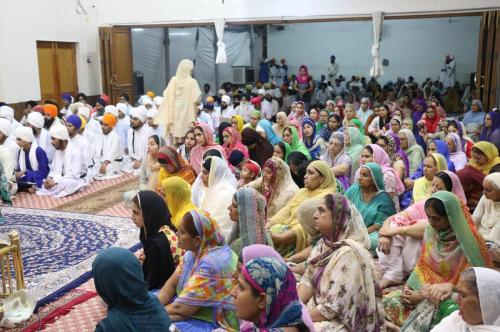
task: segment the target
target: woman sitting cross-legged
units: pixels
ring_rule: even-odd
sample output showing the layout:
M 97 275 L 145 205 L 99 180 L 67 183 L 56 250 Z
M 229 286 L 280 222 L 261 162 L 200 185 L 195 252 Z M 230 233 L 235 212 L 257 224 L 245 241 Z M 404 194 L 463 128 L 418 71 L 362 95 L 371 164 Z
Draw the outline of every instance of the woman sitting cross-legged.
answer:
M 481 198 L 473 214 L 474 221 L 479 231 L 484 238 L 486 240 L 494 261 L 496 265 L 500 265 L 500 172 L 494 172 L 485 177 L 483 182 L 484 194 Z
M 435 287 L 439 284 L 457 284 L 460 273 L 468 267 L 491 267 L 491 260 L 485 241 L 478 232 L 466 207 L 453 193 L 446 191 L 437 191 L 425 202 L 425 209 L 429 222 L 425 230 L 421 254 L 416 266 L 409 278 L 403 291 L 396 290 L 384 296 L 384 305 L 386 316 L 391 322 L 399 326 L 404 324 L 405 328 L 414 328 L 414 331 L 427 331 L 457 308 L 456 304 L 451 298 L 436 305 L 428 301 L 428 291 L 430 287 Z
M 266 220 L 266 202 L 263 196 L 258 193 L 255 189 L 249 188 L 240 188 L 234 195 L 231 203 L 228 208 L 230 218 L 233 222 L 233 229 L 227 241 L 233 251 L 238 255 L 242 252 L 242 249 L 250 245 L 257 244 L 266 244 L 272 246 L 272 241 L 270 235 L 265 226 Z
M 99 252 L 92 265 L 92 274 L 94 278 L 95 287 L 98 294 L 108 306 L 107 317 L 98 323 L 95 329 L 96 332 L 135 331 L 153 332 L 158 331 L 168 331 L 171 321 L 165 310 L 156 297 L 148 291 L 148 284 L 144 279 L 140 263 L 133 253 L 124 248 L 111 247 Z
M 237 257 L 224 240 L 215 221 L 205 211 L 193 210 L 185 215 L 177 233 L 179 240 L 179 246 L 187 251 L 181 263 L 173 274 L 161 289 L 158 295 L 160 302 L 165 305 L 168 313 L 176 326 L 181 332 L 188 331 L 211 331 L 218 328 L 223 328 L 230 331 L 238 330 L 238 322 L 235 315 L 233 301 L 230 293 L 237 281 Z
M 148 190 L 139 191 L 132 199 L 132 218 L 136 226 L 140 228 L 140 240 L 143 246 L 143 253 L 140 257 L 144 273 L 144 279 L 148 282 L 149 290 L 160 289 L 174 272 L 176 265 L 184 253 L 177 249 L 177 241 L 175 235 L 176 228 L 171 224 L 170 214 L 162 197 L 153 191 Z M 173 252 L 176 253 L 174 258 Z
M 238 284 L 232 291 L 236 308 L 237 318 L 253 323 L 253 324 L 242 323 L 245 325 L 239 330 L 243 332 L 264 331 L 274 331 L 291 332 L 308 331 L 302 320 L 302 307 L 297 292 L 295 277 L 288 267 L 282 260 L 271 257 L 263 257 L 250 260 L 244 264 L 238 279 Z
M 382 227 L 379 231 L 379 245 L 377 252 L 379 259 L 379 266 L 382 273 L 381 287 L 384 288 L 390 285 L 402 283 L 405 277 L 409 275 L 415 266 L 419 256 L 422 240 L 428 221 L 424 206 L 425 199 L 413 204 L 403 211 L 386 219 Z M 449 171 L 440 171 L 435 174 L 432 183 L 432 193 L 442 190 L 453 192 L 466 205 L 466 198 L 458 176 Z
M 265 197 L 267 203 L 266 208 L 268 217 L 273 217 L 279 210 L 285 206 L 299 189 L 293 180 L 291 174 L 289 167 L 283 160 L 277 157 L 272 157 L 265 162 L 262 171 L 262 176 L 251 182 L 247 186 L 255 189 Z
M 298 288 L 299 296 L 302 302 L 306 303 L 317 331 L 356 331 L 365 332 L 385 331 L 385 324 L 381 290 L 378 284 L 371 256 L 367 249 L 370 241 L 364 224 L 358 213 L 351 203 L 345 197 L 338 194 L 327 194 L 317 209 L 314 218 L 315 228 L 321 233 L 322 237 L 314 248 L 308 260 L 307 269 L 302 277 Z
M 267 225 L 270 230 L 273 242 L 278 251 L 286 258 L 304 249 L 307 245 L 307 235 L 301 226 L 298 222 L 296 212 L 301 203 L 307 199 L 313 197 L 321 196 L 330 193 L 334 193 L 337 188 L 336 180 L 327 163 L 323 161 L 314 161 L 307 166 L 307 171 L 304 178 L 305 188 L 299 190 L 288 203 L 277 214 L 270 218 Z

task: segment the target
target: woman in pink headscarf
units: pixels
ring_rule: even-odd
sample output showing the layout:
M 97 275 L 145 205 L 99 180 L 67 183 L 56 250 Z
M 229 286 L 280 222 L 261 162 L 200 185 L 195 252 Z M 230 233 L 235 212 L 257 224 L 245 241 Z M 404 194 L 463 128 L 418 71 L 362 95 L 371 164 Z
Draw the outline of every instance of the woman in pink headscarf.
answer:
M 379 231 L 379 245 L 377 251 L 379 259 L 379 265 L 384 274 L 381 277 L 381 287 L 383 288 L 396 284 L 402 283 L 405 278 L 413 269 L 419 257 L 421 242 L 423 238 L 424 230 L 428 223 L 428 219 L 424 207 L 426 199 L 413 204 L 403 211 L 387 219 Z M 456 174 L 446 170 L 436 173 L 432 181 L 432 193 L 442 190 L 453 192 L 465 205 L 466 199 L 464 191 L 460 181 Z
M 219 151 L 221 154 L 223 159 L 227 158 L 224 148 L 220 145 L 215 143 L 214 136 L 212 131 L 208 125 L 204 123 L 196 123 L 194 129 L 195 137 L 197 145 L 192 148 L 190 155 L 190 163 L 193 167 L 196 173 L 199 174 L 201 171 L 201 165 L 203 161 L 203 156 L 206 151 L 214 149 Z
M 241 140 L 242 140 L 241 135 L 237 129 L 233 127 L 228 127 L 223 130 L 222 134 L 223 142 L 223 147 L 227 156 L 229 156 L 233 150 L 238 150 L 242 152 L 244 156 L 248 160 L 249 156 L 248 148 L 243 144 Z
M 314 83 L 310 75 L 309 75 L 307 67 L 305 65 L 301 65 L 298 72 L 294 86 L 294 89 L 297 93 L 297 100 L 302 101 L 307 105 L 306 110 L 311 101 L 311 96 L 314 89 Z

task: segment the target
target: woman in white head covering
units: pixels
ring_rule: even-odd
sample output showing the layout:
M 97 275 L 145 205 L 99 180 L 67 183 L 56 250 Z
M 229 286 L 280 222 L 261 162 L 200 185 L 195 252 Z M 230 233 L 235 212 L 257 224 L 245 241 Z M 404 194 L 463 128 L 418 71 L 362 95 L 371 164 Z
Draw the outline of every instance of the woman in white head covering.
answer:
M 231 231 L 233 226 L 226 208 L 232 203 L 232 199 L 237 187 L 237 181 L 229 167 L 226 161 L 218 157 L 208 157 L 202 163 L 201 171 L 194 183 L 192 187 L 192 201 L 197 207 L 210 213 L 213 219 L 216 220 L 224 237 L 227 239 Z
M 489 332 L 500 331 L 500 272 L 495 270 L 481 267 L 475 267 L 464 270 L 461 274 L 459 282 L 455 288 L 458 294 L 457 301 L 459 305 L 459 309 L 445 318 L 436 326 L 430 332 Z
M 154 123 L 164 126 L 168 134 L 173 137 L 175 143 L 182 143 L 185 134 L 191 123 L 196 120 L 195 108 L 199 103 L 201 99 L 201 91 L 197 82 L 192 76 L 194 65 L 191 60 L 185 59 L 178 64 L 176 75 L 170 81 L 167 87 L 163 93 L 164 98 L 159 108 L 159 112 Z
M 473 218 L 478 230 L 487 242 L 494 261 L 500 263 L 500 183 L 500 172 L 495 172 L 485 177 L 483 182 L 484 194 L 481 198 L 473 214 Z

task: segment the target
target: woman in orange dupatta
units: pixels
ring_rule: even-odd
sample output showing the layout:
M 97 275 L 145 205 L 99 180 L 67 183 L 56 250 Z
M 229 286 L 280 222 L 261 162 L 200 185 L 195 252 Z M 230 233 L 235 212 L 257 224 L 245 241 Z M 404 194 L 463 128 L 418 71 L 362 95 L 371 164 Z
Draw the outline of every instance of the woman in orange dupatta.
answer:
M 191 185 L 192 185 L 196 178 L 196 175 L 192 166 L 186 162 L 178 152 L 174 148 L 166 146 L 160 149 L 157 155 L 157 159 L 161 167 L 158 175 L 157 192 L 160 192 L 160 189 L 164 180 L 170 177 L 177 176 L 183 179 Z

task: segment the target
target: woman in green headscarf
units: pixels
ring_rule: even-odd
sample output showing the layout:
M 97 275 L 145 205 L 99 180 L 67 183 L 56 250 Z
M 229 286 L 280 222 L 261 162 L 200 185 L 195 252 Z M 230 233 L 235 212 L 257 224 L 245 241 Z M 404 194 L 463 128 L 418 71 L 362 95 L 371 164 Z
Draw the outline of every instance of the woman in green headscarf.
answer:
M 133 253 L 124 248 L 111 247 L 99 252 L 92 265 L 92 272 L 97 293 L 108 306 L 107 317 L 100 321 L 94 331 L 103 332 L 122 331 L 126 332 L 143 331 L 168 331 L 171 321 L 164 307 L 155 296 L 148 291 L 148 284 L 144 279 L 143 271 L 140 263 Z
M 297 130 L 292 124 L 291 126 L 287 126 L 283 131 L 283 141 L 289 144 L 291 148 L 291 152 L 297 151 L 303 154 L 311 161 L 311 157 L 309 151 L 299 138 Z
M 286 163 L 288 159 L 289 154 L 293 151 L 292 150 L 289 144 L 285 142 L 279 142 L 273 146 L 274 151 L 273 153 L 273 157 L 277 157 L 281 159 Z
M 399 326 L 403 325 L 402 331 L 428 331 L 443 318 L 459 308 L 452 299 L 442 300 L 448 298 L 459 279 L 460 273 L 470 267 L 490 267 L 492 264 L 485 241 L 478 232 L 467 207 L 453 193 L 446 191 L 437 191 L 425 203 L 425 209 L 429 222 L 425 229 L 421 254 L 416 266 L 409 278 L 403 291 L 399 290 L 390 293 L 384 296 L 384 305 L 387 319 Z
M 370 248 L 373 253 L 378 245 L 378 231 L 386 219 L 396 213 L 394 203 L 391 197 L 385 190 L 382 171 L 379 165 L 372 162 L 368 162 L 361 167 L 359 175 L 358 182 L 354 184 L 346 191 L 345 195 L 356 207 L 362 216 L 368 231 L 370 239 Z
M 344 138 L 346 150 L 347 153 L 350 157 L 352 161 L 350 179 L 352 184 L 355 178 L 356 171 L 357 171 L 360 165 L 360 156 L 363 149 L 365 145 L 364 137 L 358 129 L 353 127 L 344 128 Z
M 354 127 L 358 129 L 362 135 L 364 140 L 365 145 L 366 144 L 370 144 L 372 143 L 370 137 L 365 135 L 365 129 L 363 124 L 362 121 L 357 118 L 354 118 L 349 121 L 349 127 Z

